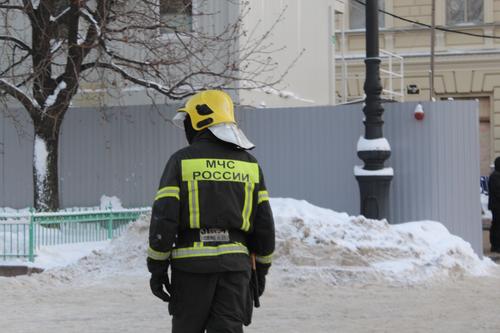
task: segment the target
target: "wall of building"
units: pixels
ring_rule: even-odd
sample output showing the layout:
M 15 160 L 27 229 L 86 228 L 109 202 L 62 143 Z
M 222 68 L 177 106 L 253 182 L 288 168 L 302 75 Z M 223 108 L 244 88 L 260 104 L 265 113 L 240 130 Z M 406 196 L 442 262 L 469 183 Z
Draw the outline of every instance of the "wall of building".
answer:
M 481 158 L 481 174 L 489 174 L 489 165 L 496 156 L 500 156 L 500 107 L 498 91 L 500 87 L 500 65 L 498 61 L 500 54 L 500 39 L 482 38 L 436 30 L 435 63 L 434 87 L 436 98 L 480 99 L 481 127 L 483 135 Z M 406 94 L 405 101 L 429 101 L 430 89 L 430 46 L 431 40 L 430 29 L 422 27 L 385 15 L 385 27 L 380 29 L 380 48 L 404 56 L 404 86 L 415 84 L 419 87 L 420 93 L 414 95 Z M 347 85 L 349 99 L 358 99 L 363 96 L 365 44 L 364 31 L 347 29 L 350 22 L 346 21 L 345 55 L 349 76 Z M 483 35 L 500 36 L 500 0 L 484 0 L 484 22 L 480 24 L 467 24 L 446 28 Z M 411 20 L 431 24 L 431 0 L 406 0 L 402 1 L 386 0 L 385 7 L 387 11 Z M 436 26 L 446 26 L 446 1 L 436 1 Z M 340 57 L 337 57 L 337 72 L 342 70 Z M 388 87 L 388 80 L 382 75 L 384 88 Z M 337 46 L 337 54 L 341 53 L 341 41 Z M 342 87 L 342 81 L 338 76 L 337 87 Z M 400 81 L 396 78 L 393 83 L 397 87 Z M 341 40 L 341 35 L 339 31 L 336 36 Z M 339 95 L 344 93 L 337 89 Z M 483 139 L 489 135 L 488 141 Z
M 335 68 L 334 64 L 335 58 L 334 37 L 335 33 L 334 20 L 335 12 L 343 11 L 344 2 L 332 0 L 317 0 L 312 7 L 310 1 L 302 0 L 271 1 L 261 0 L 249 0 L 251 9 L 245 20 L 245 24 L 250 27 L 258 22 L 257 33 L 263 33 L 277 22 L 271 33 L 269 41 L 276 48 L 277 52 L 271 55 L 277 62 L 277 73 L 286 73 L 285 78 L 276 86 L 281 92 L 269 89 L 240 92 L 240 103 L 260 107 L 328 105 L 334 104 L 335 80 Z M 270 74 L 264 73 L 257 78 L 264 80 Z M 242 39 L 241 46 L 247 41 Z M 280 15 L 281 19 L 276 22 Z
M 414 103 L 385 103 L 384 132 L 392 147 L 392 155 L 387 164 L 396 170 L 391 189 L 391 205 L 389 221 L 394 223 L 427 219 L 441 221 L 453 232 L 470 242 L 479 253 L 482 248 L 478 176 L 479 170 L 477 102 L 446 102 L 424 103 L 425 119 L 420 122 L 413 118 Z M 102 194 L 118 196 L 126 207 L 150 205 L 158 186 L 158 182 L 165 164 L 170 155 L 185 144 L 183 131 L 173 126 L 169 121 L 174 113 L 174 109 L 143 107 L 116 108 L 100 111 L 89 109 L 71 109 L 63 124 L 60 148 L 60 180 L 61 204 L 65 207 L 97 205 Z M 353 174 L 353 166 L 363 164 L 356 156 L 356 144 L 363 131 L 361 104 L 340 107 L 287 108 L 273 109 L 246 109 L 238 112 L 239 124 L 257 147 L 253 152 L 262 165 L 271 196 L 304 199 L 314 204 L 354 215 L 359 214 L 359 189 Z M 0 118 L 0 133 L 2 152 L 0 156 L 0 206 L 25 207 L 32 204 L 32 134 L 28 123 L 24 122 L 25 136 L 19 137 L 11 119 Z

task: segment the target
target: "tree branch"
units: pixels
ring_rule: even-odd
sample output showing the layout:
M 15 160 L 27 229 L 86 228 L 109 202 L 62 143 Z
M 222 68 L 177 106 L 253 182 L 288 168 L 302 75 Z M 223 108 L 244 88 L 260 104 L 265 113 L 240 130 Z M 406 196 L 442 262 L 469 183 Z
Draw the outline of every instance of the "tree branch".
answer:
M 103 50 L 107 54 L 113 59 L 140 66 L 142 68 L 153 68 L 154 65 L 167 64 L 163 59 L 153 61 L 149 61 L 145 60 L 141 61 L 128 58 L 116 53 L 107 46 L 105 41 L 102 38 L 99 42 Z M 169 60 L 168 65 L 180 64 L 183 61 L 177 60 Z
M 25 9 L 25 8 L 21 6 L 7 5 L 0 5 L 0 9 L 15 10 L 20 10 L 24 11 Z
M 25 6 L 17 5 L 12 5 L 8 4 L 11 2 L 9 0 L 5 0 L 0 2 L 0 9 L 15 10 L 25 10 Z
M 21 40 L 12 36 L 0 35 L 0 40 L 10 41 L 15 43 L 19 48 L 31 54 L 32 53 L 32 49 L 25 43 Z
M 210 71 L 198 71 L 192 72 L 186 75 L 170 87 L 167 87 L 155 82 L 138 78 L 130 74 L 123 68 L 114 63 L 92 62 L 94 63 L 83 64 L 81 68 L 82 71 L 93 68 L 102 68 L 111 70 L 121 75 L 125 79 L 141 86 L 155 90 L 171 99 L 177 100 L 182 99 L 193 94 L 195 89 L 188 82 L 189 79 L 197 76 L 211 76 L 233 81 L 239 81 L 238 77 Z M 181 92 L 179 89 L 183 86 L 190 86 L 189 91 Z M 222 88 L 223 84 L 211 87 L 214 88 Z
M 4 75 L 11 70 L 25 61 L 31 55 L 27 54 L 26 55 L 22 57 L 17 61 L 13 63 L 13 64 L 9 66 L 4 70 L 1 72 L 0 73 L 0 77 Z
M 50 17 L 50 21 L 52 22 L 56 22 L 63 17 L 70 11 L 71 7 L 67 7 L 58 14 L 55 17 L 53 16 Z
M 34 110 L 40 109 L 39 104 L 35 100 L 31 98 L 24 92 L 12 84 L 3 79 L 0 78 L 0 89 L 4 91 L 8 94 L 16 99 L 23 104 L 23 105 L 32 115 L 37 111 Z
M 157 83 L 141 79 L 133 76 L 129 74 L 122 68 L 112 62 L 110 63 L 96 62 L 91 64 L 95 67 L 113 70 L 115 72 L 120 74 L 123 78 L 127 80 L 145 87 L 154 89 L 162 94 L 166 94 L 168 89 Z M 83 67 L 90 68 L 82 64 L 82 69 Z
M 113 33 L 122 33 L 129 30 L 131 31 L 140 30 L 154 30 L 165 27 L 168 28 L 165 24 L 157 24 L 153 25 L 149 25 L 145 26 L 141 25 L 132 25 L 116 29 L 111 28 L 107 29 L 108 32 Z
M 85 7 L 80 9 L 80 13 L 90 24 L 89 30 L 88 30 L 86 39 L 85 44 L 92 44 L 101 34 L 101 29 L 98 22 L 95 17 L 93 13 L 89 10 L 91 9 Z

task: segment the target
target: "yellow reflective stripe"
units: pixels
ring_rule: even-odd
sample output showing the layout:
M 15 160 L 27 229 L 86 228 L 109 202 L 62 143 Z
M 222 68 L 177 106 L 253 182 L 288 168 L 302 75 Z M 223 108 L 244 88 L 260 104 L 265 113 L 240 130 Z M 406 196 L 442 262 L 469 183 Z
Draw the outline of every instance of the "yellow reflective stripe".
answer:
M 217 181 L 240 182 L 246 183 L 248 182 L 259 183 L 259 168 L 257 163 L 247 162 L 237 160 L 219 159 L 190 159 L 181 161 L 182 175 L 182 181 Z
M 190 229 L 200 229 L 200 214 L 199 209 L 198 186 L 198 182 L 193 180 L 188 182 L 188 193 L 189 193 L 188 197 L 189 203 L 190 225 Z
M 159 195 L 158 194 L 155 198 L 155 201 L 163 198 L 169 197 L 176 198 L 178 200 L 180 200 L 179 194 L 167 193 Z
M 246 184 L 245 185 L 245 196 L 244 205 L 242 213 L 242 220 L 243 220 L 241 228 L 244 231 L 248 231 L 250 227 L 250 219 L 252 210 L 253 200 L 253 193 L 255 185 L 254 183 L 248 183 Z
M 166 252 L 162 252 L 158 251 L 155 250 L 150 247 L 148 247 L 147 253 L 149 258 L 156 260 L 162 260 L 160 261 L 167 260 L 170 256 L 171 251 Z
M 272 262 L 272 258 L 273 254 L 269 254 L 271 255 L 263 256 L 256 256 L 256 261 L 263 264 L 271 264 Z
M 243 244 L 239 243 L 233 243 L 229 244 L 224 244 L 216 246 L 195 246 L 191 247 L 174 249 L 172 252 L 172 259 L 178 259 L 198 257 L 210 257 L 228 254 L 237 254 L 239 253 L 248 255 L 248 249 Z
M 167 197 L 172 197 L 177 199 L 180 200 L 179 194 L 180 190 L 180 188 L 176 186 L 168 186 L 161 188 L 157 193 L 155 197 L 155 201 L 162 198 Z
M 259 204 L 265 201 L 269 201 L 269 196 L 268 192 L 264 190 L 265 191 L 259 191 L 258 194 L 258 204 Z

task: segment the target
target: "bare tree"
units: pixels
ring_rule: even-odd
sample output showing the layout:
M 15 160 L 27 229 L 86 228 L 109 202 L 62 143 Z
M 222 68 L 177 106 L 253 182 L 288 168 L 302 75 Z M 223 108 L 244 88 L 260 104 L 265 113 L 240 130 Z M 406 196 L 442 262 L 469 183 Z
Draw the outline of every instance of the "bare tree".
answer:
M 276 74 L 277 63 L 269 56 L 277 49 L 266 40 L 274 26 L 257 35 L 256 30 L 245 30 L 242 25 L 247 8 L 240 9 L 238 16 L 219 25 L 222 15 L 209 1 L 197 0 L 194 7 L 190 0 L 0 0 L 0 16 L 4 21 L 0 29 L 0 93 L 6 103 L 19 102 L 28 113 L 34 125 L 34 155 L 33 172 L 35 209 L 49 212 L 59 208 L 58 180 L 58 144 L 61 125 L 73 98 L 79 91 L 79 86 L 86 82 L 99 82 L 104 88 L 110 84 L 117 86 L 127 81 L 171 100 L 183 99 L 199 90 L 211 88 L 251 89 L 272 87 L 281 81 L 286 71 Z M 247 6 L 244 1 L 227 0 L 229 6 Z

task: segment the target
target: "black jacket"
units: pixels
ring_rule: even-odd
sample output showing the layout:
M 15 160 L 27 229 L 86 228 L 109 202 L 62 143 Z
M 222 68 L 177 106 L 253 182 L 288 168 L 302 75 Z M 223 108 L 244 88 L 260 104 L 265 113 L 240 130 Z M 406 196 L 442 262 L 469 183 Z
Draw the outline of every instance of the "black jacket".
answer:
M 255 158 L 246 151 L 217 139 L 208 129 L 196 135 L 191 145 L 178 151 L 171 156 L 165 168 L 153 206 L 150 230 L 148 256 L 155 260 L 170 260 L 174 268 L 186 271 L 204 273 L 245 270 L 250 267 L 249 253 L 255 253 L 259 263 L 270 265 L 275 245 L 274 223 L 262 172 Z
M 488 191 L 489 195 L 488 202 L 488 209 L 496 212 L 500 212 L 500 158 L 495 158 L 495 170 L 491 174 L 488 181 Z

